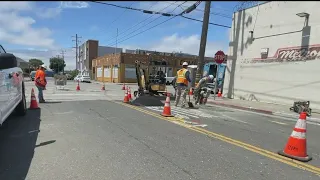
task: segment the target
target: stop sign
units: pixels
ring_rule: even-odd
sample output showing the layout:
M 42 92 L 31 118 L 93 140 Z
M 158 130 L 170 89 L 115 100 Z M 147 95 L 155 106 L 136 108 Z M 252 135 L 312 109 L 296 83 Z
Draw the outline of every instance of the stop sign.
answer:
M 225 56 L 224 52 L 220 50 L 221 51 L 217 51 L 217 53 L 216 53 L 214 58 L 216 63 L 219 64 L 223 63 L 225 60 Z

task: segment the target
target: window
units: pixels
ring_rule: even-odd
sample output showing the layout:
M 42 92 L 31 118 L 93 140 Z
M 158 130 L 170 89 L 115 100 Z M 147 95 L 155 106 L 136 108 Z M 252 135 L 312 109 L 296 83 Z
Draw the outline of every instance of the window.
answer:
M 6 53 L 6 52 L 0 44 L 0 53 Z

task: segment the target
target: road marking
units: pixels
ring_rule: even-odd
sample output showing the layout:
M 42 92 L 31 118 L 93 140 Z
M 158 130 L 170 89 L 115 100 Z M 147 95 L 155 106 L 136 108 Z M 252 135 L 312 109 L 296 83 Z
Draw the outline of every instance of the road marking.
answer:
M 288 124 L 276 121 L 271 121 L 271 122 L 282 125 L 288 125 Z
M 236 146 L 241 147 L 247 150 L 278 161 L 294 167 L 314 173 L 318 175 L 320 175 L 320 168 L 317 167 L 312 165 L 295 160 L 282 156 L 278 154 L 246 143 L 233 139 L 223 135 L 206 130 L 202 128 L 192 126 L 184 124 L 182 119 L 171 117 L 166 118 L 158 114 L 132 105 L 113 101 L 113 102 L 144 113 L 160 119 L 172 122 L 186 128 L 200 133 L 208 136 Z
M 221 115 L 227 118 L 237 122 L 248 124 L 250 124 L 250 123 L 236 119 L 230 116 L 228 116 L 222 113 L 220 113 Z

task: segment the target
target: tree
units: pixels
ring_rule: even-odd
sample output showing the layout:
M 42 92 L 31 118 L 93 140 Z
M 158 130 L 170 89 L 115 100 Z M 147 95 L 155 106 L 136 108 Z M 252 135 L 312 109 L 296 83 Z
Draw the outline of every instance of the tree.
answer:
M 71 74 L 72 79 L 77 76 L 79 72 L 77 71 L 79 70 L 74 69 L 76 70 L 71 71 L 70 76 Z
M 29 64 L 30 68 L 35 69 L 37 69 L 39 66 L 45 64 L 41 61 L 43 60 L 36 59 L 34 58 L 29 60 Z
M 58 73 L 64 70 L 65 65 L 66 66 L 65 62 L 62 58 L 58 57 L 54 57 L 50 58 L 50 63 L 49 68 L 53 70 L 54 70 L 55 73 Z

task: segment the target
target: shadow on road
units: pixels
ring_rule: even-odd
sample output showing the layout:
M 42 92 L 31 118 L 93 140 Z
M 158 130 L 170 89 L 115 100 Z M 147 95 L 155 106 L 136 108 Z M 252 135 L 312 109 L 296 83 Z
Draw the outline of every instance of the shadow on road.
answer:
M 44 104 L 52 104 L 63 103 L 61 101 L 45 101 Z
M 34 154 L 34 150 L 36 146 L 37 137 L 39 133 L 41 109 L 35 110 L 29 110 L 25 117 L 18 117 L 14 115 L 10 116 L 0 129 L 0 180 L 8 180 L 25 179 L 27 174 Z

